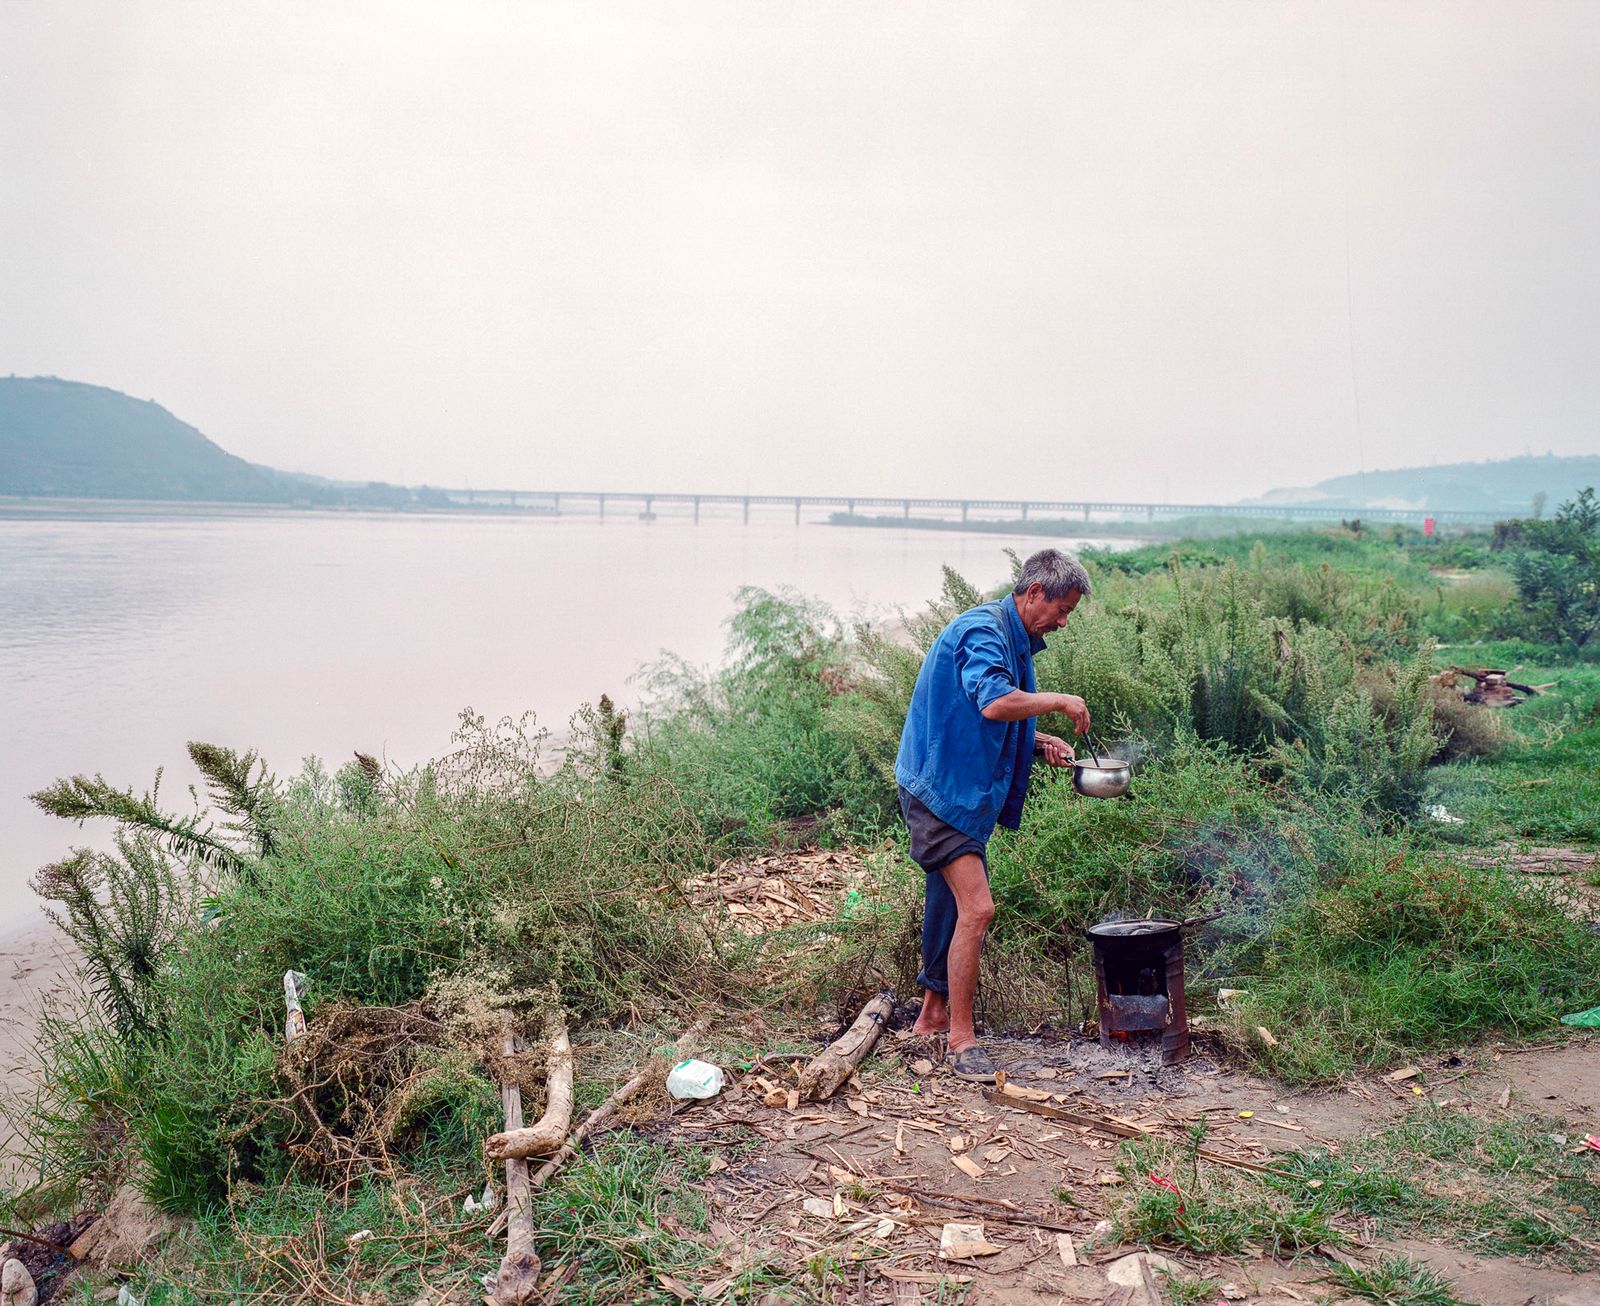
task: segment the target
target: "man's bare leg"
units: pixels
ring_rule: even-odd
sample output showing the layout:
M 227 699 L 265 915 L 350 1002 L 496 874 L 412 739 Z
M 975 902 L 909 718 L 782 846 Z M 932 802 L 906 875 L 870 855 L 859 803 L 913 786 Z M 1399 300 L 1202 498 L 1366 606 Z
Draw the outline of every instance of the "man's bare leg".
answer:
M 983 860 L 977 854 L 965 854 L 945 866 L 942 871 L 957 903 L 958 919 L 948 956 L 949 996 L 949 1054 L 953 1056 L 976 1043 L 973 1008 L 983 939 L 995 912 Z
M 912 1031 L 916 1036 L 927 1037 L 946 1033 L 950 1028 L 950 1012 L 947 1000 L 943 994 L 931 989 L 924 989 L 924 996 L 919 1014 Z

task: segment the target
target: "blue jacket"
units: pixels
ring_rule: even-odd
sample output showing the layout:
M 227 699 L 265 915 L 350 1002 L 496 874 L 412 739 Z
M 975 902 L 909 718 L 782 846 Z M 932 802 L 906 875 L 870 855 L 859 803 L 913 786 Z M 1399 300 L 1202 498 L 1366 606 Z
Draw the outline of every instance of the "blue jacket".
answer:
M 1043 639 L 1026 632 L 1011 595 L 1002 600 L 973 608 L 956 617 L 935 640 L 920 669 L 902 735 L 895 767 L 896 781 L 948 824 L 977 841 L 986 843 L 997 823 L 1014 830 L 1019 825 L 1033 759 L 1036 725 L 1033 719 L 1016 722 L 989 722 L 980 711 L 1013 690 L 1035 691 L 1034 656 L 1046 646 Z

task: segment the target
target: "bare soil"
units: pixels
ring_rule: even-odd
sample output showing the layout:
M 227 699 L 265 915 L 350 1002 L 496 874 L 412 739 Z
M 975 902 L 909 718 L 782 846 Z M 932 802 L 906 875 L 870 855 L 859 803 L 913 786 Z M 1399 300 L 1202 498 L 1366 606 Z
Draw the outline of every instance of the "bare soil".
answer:
M 860 1079 L 828 1104 L 766 1107 L 771 1088 L 793 1086 L 793 1063 L 758 1066 L 715 1101 L 679 1109 L 663 1132 L 720 1151 L 726 1163 L 705 1184 L 714 1237 L 724 1247 L 730 1274 L 746 1258 L 766 1255 L 792 1268 L 822 1266 L 831 1288 L 819 1284 L 819 1299 L 861 1302 L 936 1300 L 938 1275 L 969 1281 L 965 1302 L 1048 1303 L 1104 1300 L 1112 1288 L 1105 1269 L 1140 1248 L 1095 1241 L 1095 1230 L 1126 1183 L 1114 1169 L 1119 1139 L 1092 1128 L 1029 1114 L 935 1069 L 918 1071 L 938 1050 L 905 1035 L 890 1035 Z M 1243 1161 L 1270 1165 L 1276 1153 L 1315 1144 L 1330 1147 L 1402 1117 L 1423 1095 L 1459 1109 L 1493 1113 L 1509 1083 L 1512 1106 L 1562 1116 L 1583 1129 L 1594 1124 L 1600 1075 L 1600 1039 L 1502 1054 L 1491 1048 L 1429 1064 L 1415 1080 L 1356 1082 L 1334 1091 L 1298 1093 L 1230 1067 L 1205 1040 L 1184 1065 L 1161 1068 L 1153 1050 L 1103 1050 L 1089 1038 L 987 1039 L 1013 1086 L 1049 1096 L 1045 1104 L 1179 1139 L 1186 1125 L 1204 1118 L 1210 1126 L 1207 1148 Z M 1347 1253 L 1363 1263 L 1397 1249 L 1451 1274 L 1463 1299 L 1488 1305 L 1600 1306 L 1600 1276 L 1471 1255 L 1440 1242 L 1382 1243 L 1354 1225 Z M 1237 1259 L 1162 1251 L 1189 1274 L 1215 1279 L 1208 1303 L 1228 1284 L 1232 1300 L 1283 1304 L 1334 1299 L 1327 1256 L 1307 1254 L 1290 1263 L 1259 1249 Z M 945 1223 L 980 1221 L 997 1254 L 951 1261 L 938 1255 Z M 1056 1233 L 1071 1235 L 1078 1266 L 1064 1265 Z M 876 1254 L 869 1269 L 858 1259 L 864 1251 Z

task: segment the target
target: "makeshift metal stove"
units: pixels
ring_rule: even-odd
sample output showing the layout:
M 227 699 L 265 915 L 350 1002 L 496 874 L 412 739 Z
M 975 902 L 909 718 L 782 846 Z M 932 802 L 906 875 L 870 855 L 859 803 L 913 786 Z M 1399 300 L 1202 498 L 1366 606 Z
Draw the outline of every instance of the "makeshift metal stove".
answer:
M 1202 917 L 1187 921 L 1143 920 L 1104 922 L 1085 931 L 1093 946 L 1099 1013 L 1099 1038 L 1103 1048 L 1140 1040 L 1152 1040 L 1159 1035 L 1162 1063 L 1170 1065 L 1184 1059 L 1188 1051 L 1188 1027 L 1184 989 L 1183 931 Z

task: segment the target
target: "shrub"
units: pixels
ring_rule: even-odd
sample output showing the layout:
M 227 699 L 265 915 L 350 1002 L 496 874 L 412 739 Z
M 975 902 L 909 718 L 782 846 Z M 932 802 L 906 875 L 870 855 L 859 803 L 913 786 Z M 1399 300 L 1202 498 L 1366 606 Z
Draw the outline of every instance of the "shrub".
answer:
M 809 818 L 843 805 L 854 769 L 848 745 L 830 725 L 830 703 L 851 690 L 851 672 L 841 628 L 826 607 L 794 595 L 747 588 L 738 594 L 740 606 L 731 622 L 726 666 L 708 675 L 671 658 L 652 669 L 647 681 L 653 698 L 637 752 L 637 765 L 651 775 L 672 777 L 711 835 L 735 833 L 750 842 L 765 842 L 786 823 Z
M 1496 541 L 1516 548 L 1514 573 L 1529 632 L 1535 638 L 1555 644 L 1569 643 L 1582 650 L 1600 630 L 1600 505 L 1591 486 L 1563 505 L 1551 521 L 1529 520 L 1503 524 Z
M 65 892 L 89 940 L 107 939 L 95 976 L 112 978 L 105 1005 L 118 1030 L 142 1035 L 144 1050 L 119 1086 L 118 1107 L 148 1190 L 166 1206 L 194 1210 L 221 1196 L 227 1181 L 275 1177 L 312 1131 L 310 1123 L 284 1106 L 282 974 L 291 967 L 309 977 L 308 1016 L 334 1001 L 395 1007 L 420 1000 L 440 974 L 471 973 L 496 977 L 500 1003 L 536 1008 L 556 995 L 574 1022 L 607 1020 L 701 997 L 730 982 L 696 913 L 688 908 L 682 881 L 712 865 L 712 846 L 675 789 L 658 777 L 648 784 L 582 766 L 600 741 L 578 739 L 576 761 L 546 776 L 537 739 L 515 722 L 492 727 L 470 713 L 463 716 L 457 750 L 444 764 L 393 777 L 365 764 L 332 778 L 316 763 L 287 785 L 273 785 L 267 853 L 254 830 L 246 831 L 248 875 L 217 873 L 203 926 L 192 924 L 193 892 L 162 898 L 154 915 L 136 893 L 114 896 L 93 915 L 87 874 L 141 870 L 153 885 L 159 863 L 143 857 L 146 835 L 123 839 L 125 863 L 81 861 L 70 876 L 57 867 L 47 885 Z M 175 822 L 156 808 L 134 812 L 119 802 L 114 810 L 163 830 Z M 130 955 L 139 961 L 137 988 L 126 981 Z

